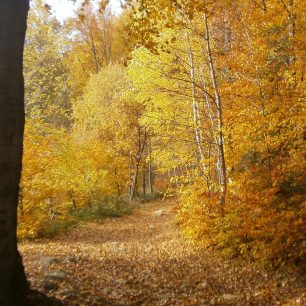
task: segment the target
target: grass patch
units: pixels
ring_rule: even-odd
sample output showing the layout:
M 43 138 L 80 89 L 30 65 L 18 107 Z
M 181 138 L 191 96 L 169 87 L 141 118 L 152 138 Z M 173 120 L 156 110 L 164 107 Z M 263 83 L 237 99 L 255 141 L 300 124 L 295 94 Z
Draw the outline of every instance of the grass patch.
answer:
M 73 217 L 79 221 L 90 221 L 99 219 L 112 218 L 118 218 L 131 213 L 135 205 L 124 200 L 124 199 L 113 197 L 107 197 L 100 201 L 95 201 L 90 207 L 82 208 L 72 213 Z
M 51 238 L 63 232 L 65 232 L 72 227 L 77 225 L 78 224 L 77 220 L 70 217 L 69 218 L 69 219 L 62 220 L 58 220 L 50 221 L 46 222 L 43 228 L 39 231 L 38 236 L 38 237 L 47 238 Z
M 163 193 L 159 192 L 155 192 L 151 194 L 141 195 L 139 196 L 134 198 L 133 201 L 133 202 L 138 203 L 146 203 L 158 200 L 163 198 Z
M 71 228 L 79 225 L 80 224 L 92 221 L 101 220 L 108 218 L 119 218 L 132 212 L 136 205 L 134 202 L 132 204 L 124 199 L 115 197 L 106 197 L 102 200 L 98 201 L 94 201 L 90 206 L 73 211 L 67 215 L 57 219 L 50 221 L 52 220 L 46 222 L 39 232 L 38 237 L 51 238 L 65 232 Z

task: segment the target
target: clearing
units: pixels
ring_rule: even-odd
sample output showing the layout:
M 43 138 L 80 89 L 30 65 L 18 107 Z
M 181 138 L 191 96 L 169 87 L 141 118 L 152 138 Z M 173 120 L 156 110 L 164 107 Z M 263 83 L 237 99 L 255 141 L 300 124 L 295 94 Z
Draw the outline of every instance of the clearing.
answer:
M 306 305 L 306 297 L 301 280 L 295 273 L 290 274 L 259 271 L 254 266 L 237 259 L 223 259 L 216 251 L 196 248 L 182 236 L 176 224 L 173 209 L 175 205 L 175 200 L 160 200 L 142 205 L 130 215 L 120 218 L 85 224 L 51 240 L 47 239 L 21 243 L 19 247 L 23 256 L 28 277 L 33 287 L 60 299 L 67 305 L 126 305 L 201 305 Z

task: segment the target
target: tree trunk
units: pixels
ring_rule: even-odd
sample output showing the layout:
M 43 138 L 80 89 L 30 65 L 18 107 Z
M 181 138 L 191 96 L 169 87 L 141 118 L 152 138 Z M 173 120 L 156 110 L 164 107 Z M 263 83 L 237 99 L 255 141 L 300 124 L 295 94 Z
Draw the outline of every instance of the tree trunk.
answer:
M 150 194 L 153 194 L 153 179 L 152 162 L 152 149 L 151 138 L 149 138 L 149 145 L 148 150 L 149 150 L 148 154 L 149 158 L 148 163 L 148 186 Z
M 0 306 L 16 306 L 23 305 L 29 289 L 20 255 L 17 249 L 17 210 L 22 163 L 23 140 L 24 124 L 25 117 L 24 112 L 24 100 L 23 61 L 23 50 L 26 28 L 26 23 L 29 6 L 29 0 L 1 0 L 0 5 L 0 122 Z
M 209 189 L 209 183 L 207 175 L 207 167 L 206 167 L 204 151 L 203 146 L 203 138 L 201 128 L 202 128 L 201 124 L 199 106 L 196 96 L 195 72 L 195 68 L 193 52 L 191 48 L 189 36 L 188 31 L 187 33 L 188 57 L 189 61 L 190 71 L 190 79 L 192 83 L 192 104 L 194 131 L 195 139 L 197 146 L 198 151 L 198 155 L 203 175 L 206 179 L 207 184 Z
M 128 193 L 129 198 L 131 197 L 132 191 L 132 186 L 133 182 L 132 175 L 132 170 L 133 162 L 132 153 L 130 150 L 129 157 L 129 178 Z
M 136 195 L 138 195 L 138 180 L 139 170 L 143 155 L 146 146 L 147 138 L 147 133 L 146 128 L 144 128 L 143 139 L 142 138 L 141 132 L 141 128 L 139 125 L 138 130 L 138 148 L 137 153 L 135 157 L 135 170 L 133 178 L 131 182 L 129 198 L 130 198 L 131 201 L 135 196 Z
M 215 69 L 212 54 L 210 40 L 210 35 L 208 23 L 208 18 L 205 12 L 204 15 L 204 21 L 206 33 L 206 44 L 209 66 L 215 98 L 215 102 L 217 107 L 217 115 L 218 127 L 217 136 L 218 158 L 218 168 L 220 172 L 219 178 L 219 182 L 221 186 L 221 192 L 220 203 L 222 206 L 225 202 L 225 200 L 227 189 L 227 178 L 225 156 L 224 151 L 223 120 L 222 105 Z
M 146 195 L 146 165 L 144 165 L 142 175 L 143 173 L 142 182 L 142 191 L 143 195 Z
M 72 189 L 68 191 L 68 194 L 71 200 L 72 206 L 73 211 L 76 211 L 77 207 L 76 202 L 74 190 L 72 190 Z
M 136 162 L 135 171 L 132 181 L 131 189 L 130 194 L 130 200 L 134 199 L 135 195 L 138 193 L 137 190 L 138 180 L 139 168 L 139 164 L 140 163 Z
M 216 130 L 215 126 L 215 122 L 216 114 L 215 116 L 213 107 L 210 102 L 208 94 L 205 80 L 203 71 L 201 72 L 202 94 L 204 102 L 204 109 L 206 110 L 207 118 L 207 123 L 210 123 L 210 127 L 209 130 L 211 134 L 209 137 L 208 150 L 208 155 L 207 160 L 208 160 L 207 164 L 208 170 L 207 168 L 208 178 L 211 183 L 212 178 L 211 173 L 211 159 L 213 151 L 213 142 L 217 143 L 216 134 L 215 130 Z M 202 53 L 205 54 L 203 50 L 202 49 Z

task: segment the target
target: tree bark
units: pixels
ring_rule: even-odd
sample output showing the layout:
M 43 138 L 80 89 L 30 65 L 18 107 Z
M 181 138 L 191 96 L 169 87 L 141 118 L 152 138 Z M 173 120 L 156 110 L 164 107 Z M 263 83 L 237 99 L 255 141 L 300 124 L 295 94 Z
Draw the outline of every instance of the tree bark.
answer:
M 144 165 L 143 168 L 142 175 L 143 173 L 142 182 L 142 191 L 143 195 L 146 195 L 146 165 Z
M 203 146 L 203 138 L 201 128 L 202 128 L 201 124 L 199 106 L 196 96 L 195 72 L 195 68 L 193 52 L 191 48 L 189 36 L 188 31 L 187 34 L 187 39 L 188 51 L 187 49 L 190 69 L 190 80 L 192 83 L 192 104 L 194 131 L 195 139 L 197 146 L 200 163 L 202 171 L 207 183 L 209 189 L 209 183 L 207 175 L 207 170 Z
M 137 160 L 136 162 L 135 171 L 132 181 L 131 189 L 130 194 L 130 200 L 133 200 L 135 196 L 138 192 L 137 191 L 138 180 L 139 168 L 139 164 Z
M 24 107 L 23 54 L 23 50 L 26 28 L 26 23 L 29 6 L 29 0 L 1 0 L 0 5 L 0 122 L 0 306 L 16 306 L 23 305 L 29 289 L 20 255 L 17 249 L 17 209 L 19 193 L 19 184 L 21 175 L 22 163 L 24 120 L 25 122 Z
M 224 150 L 223 122 L 223 116 L 222 103 L 217 80 L 215 67 L 214 65 L 211 48 L 210 35 L 208 22 L 208 18 L 206 13 L 204 13 L 204 21 L 206 33 L 206 44 L 209 67 L 215 97 L 215 101 L 217 108 L 218 129 L 217 136 L 218 158 L 218 166 L 220 173 L 219 178 L 219 182 L 221 186 L 221 192 L 220 203 L 221 205 L 225 204 L 225 201 L 227 189 L 227 179 L 226 164 Z
M 148 186 L 150 194 L 153 194 L 153 179 L 152 162 L 152 149 L 151 138 L 149 138 L 148 153 L 149 158 L 148 163 Z
M 146 128 L 144 128 L 143 139 L 141 139 L 141 128 L 139 125 L 138 130 L 138 148 L 137 153 L 135 157 L 135 170 L 133 178 L 131 184 L 129 197 L 131 201 L 132 200 L 138 192 L 136 192 L 137 190 L 138 184 L 138 180 L 139 170 L 143 155 L 146 146 L 147 138 L 147 133 Z

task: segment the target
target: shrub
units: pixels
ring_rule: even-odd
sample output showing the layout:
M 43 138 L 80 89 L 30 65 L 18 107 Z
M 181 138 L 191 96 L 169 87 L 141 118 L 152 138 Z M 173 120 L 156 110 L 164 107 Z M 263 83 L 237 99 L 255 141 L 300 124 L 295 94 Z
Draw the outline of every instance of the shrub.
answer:
M 305 257 L 306 243 L 304 234 L 306 230 L 305 223 L 306 206 L 303 190 L 301 182 L 297 182 L 299 176 L 295 177 L 294 192 L 284 191 L 284 183 L 287 187 L 289 183 L 283 180 L 274 183 L 273 187 L 263 188 L 266 183 L 258 180 L 259 174 L 239 173 L 239 186 L 230 186 L 225 206 L 222 212 L 218 203 L 218 193 L 207 192 L 205 183 L 200 180 L 180 191 L 180 201 L 177 211 L 178 220 L 182 226 L 186 236 L 206 246 L 214 246 L 221 249 L 224 254 L 232 256 L 242 256 L 247 259 L 277 265 L 291 262 L 297 264 L 301 263 Z M 264 182 L 267 178 L 262 176 Z
M 38 218 L 36 223 L 34 223 L 34 219 L 20 224 L 18 234 L 19 239 L 29 239 L 41 237 L 45 237 L 50 238 L 68 230 L 68 229 L 81 223 L 108 218 L 117 218 L 130 213 L 134 206 L 121 198 L 115 197 L 106 197 L 102 200 L 97 200 L 85 207 L 77 209 L 72 211 L 66 210 L 66 213 L 57 213 L 51 221 L 50 217 L 46 219 Z M 41 210 L 35 214 L 37 215 L 41 215 Z M 34 229 L 30 229 L 33 224 L 35 225 Z

